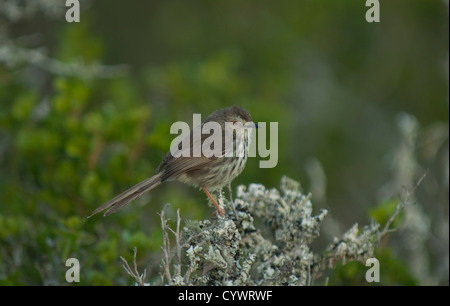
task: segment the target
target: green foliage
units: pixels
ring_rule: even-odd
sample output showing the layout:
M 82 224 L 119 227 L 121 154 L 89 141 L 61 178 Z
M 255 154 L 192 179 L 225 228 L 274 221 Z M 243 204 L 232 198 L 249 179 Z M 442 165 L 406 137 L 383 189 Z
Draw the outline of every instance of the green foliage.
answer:
M 2 172 L 0 179 L 2 183 L 0 219 L 0 284 L 65 284 L 65 260 L 71 257 L 77 257 L 83 265 L 81 278 L 84 284 L 116 284 L 122 274 L 121 267 L 117 263 L 120 255 L 136 245 L 145 255 L 159 249 L 161 239 L 149 234 L 154 218 L 147 219 L 150 228 L 136 229 L 136 217 L 118 216 L 115 220 L 85 219 L 88 214 L 96 207 L 113 196 L 116 191 L 146 177 L 155 166 L 151 160 L 139 157 L 146 142 L 148 123 L 152 112 L 150 108 L 142 104 L 131 81 L 125 78 L 112 80 L 90 81 L 69 77 L 56 76 L 52 82 L 52 91 L 44 98 L 35 89 L 27 90 L 25 85 L 19 91 L 13 83 L 5 91 L 17 91 L 9 107 L 2 102 L 1 131 L 8 135 L 8 146 L 2 161 Z M 61 44 L 62 53 L 67 54 L 75 42 L 78 49 L 89 49 L 92 44 L 99 46 L 101 42 L 88 35 L 87 30 L 82 26 L 80 31 L 71 29 Z M 110 228 L 116 223 L 117 231 Z M 93 52 L 85 56 L 92 59 Z M 151 132 L 149 137 L 156 138 Z
M 341 263 L 337 264 L 334 270 L 330 274 L 328 282 L 329 285 L 364 286 L 375 286 L 400 285 L 413 286 L 418 285 L 418 283 L 411 274 L 408 268 L 402 260 L 394 255 L 393 255 L 391 251 L 387 249 L 376 250 L 374 257 L 379 261 L 380 273 L 380 282 L 374 282 L 370 283 L 366 281 L 366 273 L 372 266 L 367 266 L 363 263 L 356 261 L 349 262 L 345 264 Z
M 394 213 L 400 200 L 399 198 L 392 198 L 382 202 L 374 208 L 369 210 L 369 216 L 372 218 L 382 226 L 384 226 L 388 220 Z M 396 218 L 392 224 L 392 227 L 398 228 L 404 219 L 404 214 L 401 212 L 397 218 Z
M 365 279 L 365 274 L 368 268 L 362 263 L 357 261 L 353 261 L 345 264 L 341 263 L 338 263 L 335 268 L 332 272 L 329 278 L 328 283 L 335 286 L 344 285 L 354 286 L 371 285 Z
M 410 270 L 403 260 L 397 256 L 394 255 L 390 249 L 383 248 L 376 253 L 376 257 L 380 262 L 380 280 L 383 281 L 379 284 L 386 285 L 399 285 L 414 286 L 419 285 L 419 282 L 415 279 Z
M 374 251 L 374 257 L 379 261 L 380 273 L 380 282 L 368 283 L 365 278 L 366 273 L 371 266 L 367 266 L 363 263 L 355 261 L 351 262 L 337 264 L 335 269 L 331 272 L 329 280 L 329 285 L 355 285 L 359 286 L 370 285 L 410 285 L 408 286 L 418 285 L 417 281 L 411 273 L 401 258 L 393 254 L 392 249 L 381 247 Z M 372 218 L 383 227 L 396 210 L 400 200 L 397 197 L 383 201 L 368 212 L 370 218 Z M 393 221 L 390 228 L 397 229 L 404 223 L 404 211 L 401 211 Z M 388 235 L 385 240 L 390 238 Z

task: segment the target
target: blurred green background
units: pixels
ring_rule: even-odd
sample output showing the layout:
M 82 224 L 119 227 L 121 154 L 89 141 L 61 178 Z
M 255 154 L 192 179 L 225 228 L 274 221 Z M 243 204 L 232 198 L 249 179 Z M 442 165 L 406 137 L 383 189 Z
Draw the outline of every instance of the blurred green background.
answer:
M 448 1 L 401 0 L 381 1 L 381 23 L 368 23 L 365 19 L 367 8 L 363 0 L 247 1 L 158 1 L 120 0 L 98 1 L 80 0 L 81 23 L 66 23 L 64 2 L 0 0 L 0 285 L 65 285 L 66 258 L 77 257 L 81 264 L 81 285 L 133 284 L 122 268 L 119 255 L 131 260 L 133 247 L 137 245 L 139 266 L 147 269 L 152 282 L 158 280 L 162 238 L 158 213 L 166 203 L 170 203 L 169 216 L 180 207 L 182 219 L 210 218 L 213 211 L 202 192 L 179 183 L 166 183 L 112 216 L 85 219 L 94 209 L 128 187 L 152 175 L 175 135 L 169 135 L 170 124 L 180 120 L 191 122 L 193 113 L 201 113 L 203 118 L 216 109 L 236 104 L 248 109 L 256 122 L 279 122 L 278 165 L 271 169 L 259 169 L 259 158 L 250 159 L 244 172 L 232 185 L 262 183 L 268 187 L 277 187 L 282 174 L 300 181 L 305 192 L 312 192 L 314 209 L 327 208 L 329 212 L 318 249 L 356 222 L 362 225 L 375 220 L 385 222 L 406 189 L 411 191 L 417 179 L 428 169 L 427 176 L 414 195 L 414 205 L 408 208 L 396 224 L 400 229 L 386 238 L 377 254 L 382 271 L 381 285 L 421 285 L 448 284 L 449 243 L 448 202 L 449 170 Z M 364 284 L 365 267 L 358 264 L 348 264 L 330 272 L 328 284 Z

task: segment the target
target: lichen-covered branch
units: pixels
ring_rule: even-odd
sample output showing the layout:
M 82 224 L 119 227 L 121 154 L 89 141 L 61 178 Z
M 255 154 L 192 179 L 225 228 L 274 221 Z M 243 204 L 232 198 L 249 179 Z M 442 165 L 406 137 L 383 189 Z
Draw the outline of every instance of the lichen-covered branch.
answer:
M 284 176 L 281 181 L 280 191 L 276 189 L 268 189 L 259 184 L 238 187 L 237 197 L 234 202 L 235 212 L 228 206 L 227 217 L 214 220 L 187 221 L 181 231 L 180 227 L 181 219 L 178 210 L 177 215 L 176 231 L 168 226 L 164 208 L 161 214 L 161 222 L 163 230 L 163 250 L 164 256 L 161 267 L 162 282 L 171 285 L 312 285 L 315 279 L 328 269 L 332 269 L 340 262 L 358 261 L 363 262 L 372 257 L 379 240 L 388 232 L 385 226 L 380 231 L 380 225 L 375 222 L 362 228 L 355 224 L 341 237 L 335 237 L 323 253 L 317 254 L 309 246 L 320 234 L 320 226 L 328 211 L 322 209 L 318 214 L 314 214 L 311 199 L 311 194 L 305 195 L 300 191 L 299 184 Z M 271 231 L 264 231 L 255 226 L 255 218 L 265 224 Z M 170 232 L 175 238 L 175 247 L 170 247 Z M 221 195 L 218 200 L 224 204 L 225 198 Z M 404 205 L 397 209 L 403 209 Z
M 126 76 L 130 68 L 126 65 L 114 65 L 110 66 L 101 64 L 97 62 L 85 63 L 79 60 L 74 60 L 70 62 L 63 62 L 47 56 L 45 48 L 27 48 L 20 46 L 12 41 L 4 39 L 0 41 L 0 63 L 9 68 L 15 68 L 21 65 L 30 64 L 45 70 L 53 74 L 63 76 L 74 76 L 85 79 L 100 78 L 112 78 Z
M 54 19 L 65 20 L 66 7 L 65 6 L 65 1 L 43 0 L 4 0 L 0 2 L 0 65 L 3 65 L 9 69 L 15 69 L 29 65 L 34 66 L 55 75 L 70 77 L 78 77 L 84 79 L 107 78 L 115 78 L 125 76 L 129 74 L 130 67 L 127 65 L 104 65 L 97 61 L 86 62 L 80 59 L 75 58 L 68 62 L 61 61 L 49 55 L 48 48 L 43 46 L 35 47 L 30 47 L 29 44 L 36 45 L 36 39 L 40 34 L 17 37 L 10 37 L 10 28 L 22 20 L 30 19 L 36 15 L 41 14 Z M 84 3 L 84 7 L 88 6 L 88 3 Z

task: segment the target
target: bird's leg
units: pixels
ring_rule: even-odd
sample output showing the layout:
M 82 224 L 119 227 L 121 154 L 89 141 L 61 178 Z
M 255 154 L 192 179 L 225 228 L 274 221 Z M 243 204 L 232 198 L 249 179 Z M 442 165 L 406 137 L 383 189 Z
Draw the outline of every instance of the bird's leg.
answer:
M 231 187 L 231 183 L 229 183 L 228 186 L 229 194 L 231 203 L 231 207 L 236 218 L 236 222 L 238 219 L 237 212 L 236 212 L 234 204 L 232 188 Z
M 209 192 L 206 188 L 207 187 L 202 186 L 201 187 L 205 193 L 209 198 L 216 208 L 218 212 L 221 217 L 225 217 L 225 210 L 218 205 L 217 203 L 213 198 Z

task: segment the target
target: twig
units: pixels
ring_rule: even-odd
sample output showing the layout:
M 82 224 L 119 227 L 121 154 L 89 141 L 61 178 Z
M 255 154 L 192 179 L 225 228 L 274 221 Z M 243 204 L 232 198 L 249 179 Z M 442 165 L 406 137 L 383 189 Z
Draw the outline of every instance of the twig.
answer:
M 181 275 L 181 253 L 182 247 L 181 242 L 180 223 L 181 225 L 180 209 L 178 209 L 177 212 L 177 223 L 176 232 L 172 229 L 170 227 L 166 227 L 172 232 L 176 239 L 176 243 L 177 253 L 178 264 L 176 267 L 176 275 Z
M 170 204 L 166 204 L 161 212 L 160 216 L 161 220 L 161 226 L 163 233 L 163 244 L 162 248 L 165 260 L 164 261 L 164 272 L 166 276 L 167 280 L 169 284 L 172 283 L 172 279 L 170 271 L 170 264 L 171 260 L 170 249 L 170 242 L 167 231 L 168 226 L 167 225 L 167 221 L 165 218 L 165 211 L 166 207 Z
M 123 64 L 121 65 L 103 65 L 98 62 L 93 62 L 88 64 L 78 59 L 70 62 L 63 62 L 47 56 L 44 48 L 24 48 L 17 45 L 10 41 L 5 41 L 0 48 L 0 63 L 4 63 L 8 67 L 15 68 L 20 65 L 24 64 L 28 64 L 36 66 L 53 74 L 65 76 L 76 76 L 84 79 L 101 78 L 115 78 L 125 76 L 129 74 L 129 66 Z
M 391 224 L 393 223 L 395 219 L 404 207 L 405 207 L 410 204 L 409 199 L 410 201 L 410 198 L 415 192 L 424 179 L 428 173 L 428 169 L 419 179 L 416 183 L 410 193 L 405 187 L 404 189 L 406 193 L 406 194 L 405 198 L 401 200 L 398 204 L 394 213 L 393 214 L 386 223 L 383 229 L 379 234 L 376 239 L 375 244 L 379 243 L 382 237 L 389 233 L 396 231 L 396 229 L 390 229 Z
M 231 182 L 230 184 L 229 182 L 228 187 L 230 199 L 230 203 L 231 203 L 230 205 L 234 214 L 236 218 L 236 223 L 238 220 L 238 216 L 236 211 L 234 202 L 233 198 L 233 194 L 231 186 Z
M 136 257 L 137 259 L 137 248 L 135 247 L 133 248 L 134 254 L 133 258 L 134 268 L 134 272 L 131 268 L 127 261 L 124 257 L 120 256 L 120 258 L 123 262 L 122 266 L 127 273 L 135 279 L 137 284 L 141 286 L 145 286 L 146 285 L 145 281 L 146 275 L 146 269 L 144 269 L 144 271 L 141 275 L 138 271 Z

